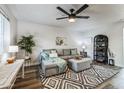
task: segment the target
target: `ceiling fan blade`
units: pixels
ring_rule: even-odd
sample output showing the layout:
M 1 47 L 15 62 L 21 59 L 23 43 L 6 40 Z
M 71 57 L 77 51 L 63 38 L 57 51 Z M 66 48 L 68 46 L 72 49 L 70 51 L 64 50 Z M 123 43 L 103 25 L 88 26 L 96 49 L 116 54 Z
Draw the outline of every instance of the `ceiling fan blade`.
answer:
M 76 16 L 76 18 L 80 18 L 87 19 L 91 17 L 87 16 Z
M 70 14 L 60 7 L 57 7 L 57 9 L 64 13 L 68 15 L 70 15 Z
M 74 14 L 78 14 L 87 8 L 89 5 L 86 4 L 84 5 L 75 12 Z
M 59 18 L 56 18 L 56 20 L 59 20 L 69 18 L 67 17 L 63 17 Z

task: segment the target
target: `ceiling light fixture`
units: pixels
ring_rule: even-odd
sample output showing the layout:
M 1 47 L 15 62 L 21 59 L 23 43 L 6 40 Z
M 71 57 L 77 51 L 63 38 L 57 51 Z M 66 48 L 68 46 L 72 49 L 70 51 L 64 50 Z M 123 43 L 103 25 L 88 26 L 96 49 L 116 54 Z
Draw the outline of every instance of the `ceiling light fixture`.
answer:
M 69 18 L 69 20 L 67 20 L 71 23 L 75 22 L 75 19 L 73 18 Z
M 85 3 L 82 7 L 77 10 L 76 10 L 72 8 L 71 7 L 70 12 L 68 12 L 62 8 L 58 6 L 57 9 L 67 15 L 68 16 L 59 17 L 61 18 L 56 18 L 56 20 L 59 20 L 68 19 L 69 22 L 75 22 L 75 19 L 88 19 L 90 17 L 88 16 L 78 16 L 78 14 L 79 14 L 87 8 L 90 6 L 86 4 Z
M 73 16 L 69 16 L 68 22 L 69 21 L 71 23 L 75 22 L 75 17 Z

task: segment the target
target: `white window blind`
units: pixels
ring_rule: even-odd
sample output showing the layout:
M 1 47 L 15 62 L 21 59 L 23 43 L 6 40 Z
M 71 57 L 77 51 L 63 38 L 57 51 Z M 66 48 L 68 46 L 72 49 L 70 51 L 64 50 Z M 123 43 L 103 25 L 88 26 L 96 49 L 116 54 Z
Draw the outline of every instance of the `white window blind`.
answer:
M 7 48 L 10 42 L 10 24 L 6 17 L 4 17 L 0 12 L 0 54 L 4 52 Z

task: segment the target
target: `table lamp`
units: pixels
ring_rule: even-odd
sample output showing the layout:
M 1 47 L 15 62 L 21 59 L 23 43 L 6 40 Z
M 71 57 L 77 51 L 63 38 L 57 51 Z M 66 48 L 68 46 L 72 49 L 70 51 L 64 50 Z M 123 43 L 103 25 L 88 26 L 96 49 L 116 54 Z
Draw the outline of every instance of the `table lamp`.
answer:
M 85 52 L 86 46 L 84 45 L 82 45 L 83 52 Z
M 14 59 L 16 58 L 15 53 L 18 52 L 18 46 L 12 45 L 14 46 L 9 46 L 9 51 L 7 51 L 11 53 L 11 57 L 9 59 L 8 57 L 8 61 L 7 59 L 8 63 L 13 63 Z

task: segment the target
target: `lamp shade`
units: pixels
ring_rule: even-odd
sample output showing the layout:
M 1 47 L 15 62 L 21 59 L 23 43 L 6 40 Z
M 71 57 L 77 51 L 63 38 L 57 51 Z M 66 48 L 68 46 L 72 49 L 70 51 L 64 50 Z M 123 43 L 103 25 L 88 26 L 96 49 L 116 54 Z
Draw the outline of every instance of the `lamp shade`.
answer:
M 18 52 L 18 46 L 16 46 L 12 45 L 14 46 L 9 46 L 9 51 L 7 52 Z
M 86 49 L 86 46 L 84 45 L 83 44 L 82 49 Z

